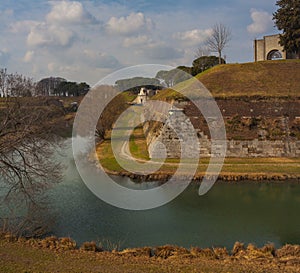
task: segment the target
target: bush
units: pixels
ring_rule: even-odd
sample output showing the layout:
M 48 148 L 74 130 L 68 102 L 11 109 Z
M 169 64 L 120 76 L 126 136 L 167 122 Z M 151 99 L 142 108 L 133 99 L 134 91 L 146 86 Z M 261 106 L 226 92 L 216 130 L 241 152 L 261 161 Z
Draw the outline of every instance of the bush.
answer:
M 98 247 L 96 243 L 93 241 L 89 242 L 84 242 L 82 246 L 80 248 L 81 250 L 86 251 L 98 252 L 102 251 L 102 248 Z
M 244 243 L 236 242 L 233 247 L 232 251 L 232 255 L 235 256 L 239 254 L 240 252 L 245 251 L 245 248 Z
M 39 247 L 52 249 L 61 250 L 72 250 L 76 249 L 76 242 L 70 238 L 66 237 L 60 238 L 55 237 L 57 236 L 51 236 L 49 237 L 48 237 L 39 241 L 38 244 Z
M 213 251 L 216 256 L 218 259 L 222 259 L 229 256 L 229 254 L 226 248 L 224 247 L 225 248 L 221 248 L 217 247 L 219 248 L 213 248 Z
M 198 247 L 191 247 L 190 252 L 193 256 L 198 257 L 200 257 L 212 259 L 216 259 L 217 257 L 217 256 L 213 250 L 209 248 L 202 249 Z
M 164 246 L 156 247 L 155 252 L 155 256 L 165 259 L 172 256 L 185 256 L 190 254 L 190 253 L 186 248 L 169 245 Z
M 76 249 L 76 242 L 70 238 L 68 237 L 63 237 L 65 238 L 60 238 L 59 243 L 59 247 L 62 249 L 67 250 L 71 250 Z
M 276 255 L 278 258 L 294 256 L 292 257 L 300 257 L 300 246 L 298 245 L 290 245 L 288 244 L 284 246 L 276 251 Z

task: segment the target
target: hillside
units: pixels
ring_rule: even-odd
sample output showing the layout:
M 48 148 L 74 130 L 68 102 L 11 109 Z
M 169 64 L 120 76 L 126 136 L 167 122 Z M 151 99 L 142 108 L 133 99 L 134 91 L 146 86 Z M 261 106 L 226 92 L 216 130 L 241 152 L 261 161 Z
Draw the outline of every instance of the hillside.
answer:
M 296 97 L 300 96 L 300 60 L 286 60 L 282 61 L 269 61 L 253 63 L 223 65 L 217 66 L 205 72 L 198 75 L 197 78 L 211 91 L 214 96 L 222 97 L 235 96 L 280 96 Z
M 250 97 L 254 96 L 263 97 L 300 97 L 300 60 L 282 60 L 280 61 L 268 61 L 252 63 L 234 64 L 218 65 L 197 75 L 196 78 L 200 80 L 208 89 L 214 97 L 224 98 L 233 97 Z M 168 89 L 158 95 L 157 99 L 173 98 L 178 97 L 173 90 Z M 179 89 L 188 83 L 189 82 L 183 82 L 178 85 Z

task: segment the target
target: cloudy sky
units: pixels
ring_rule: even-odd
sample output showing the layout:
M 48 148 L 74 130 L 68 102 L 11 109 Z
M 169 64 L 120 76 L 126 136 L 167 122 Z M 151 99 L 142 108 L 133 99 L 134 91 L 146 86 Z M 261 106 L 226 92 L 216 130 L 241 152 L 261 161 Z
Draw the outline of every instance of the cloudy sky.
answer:
M 182 65 L 190 65 L 195 55 L 197 48 L 202 47 L 214 24 L 220 22 L 231 28 L 232 38 L 224 53 L 228 62 L 232 63 L 241 62 L 248 62 L 253 60 L 253 39 L 277 32 L 272 21 L 272 14 L 276 9 L 275 0 L 159 0 L 147 1 L 143 0 L 57 1 L 29 0 L 0 0 L 0 68 L 6 67 L 9 72 L 18 72 L 37 80 L 49 76 L 60 76 L 72 81 L 85 81 L 92 85 L 99 81 L 104 76 L 123 67 L 140 64 L 159 64 L 175 66 Z

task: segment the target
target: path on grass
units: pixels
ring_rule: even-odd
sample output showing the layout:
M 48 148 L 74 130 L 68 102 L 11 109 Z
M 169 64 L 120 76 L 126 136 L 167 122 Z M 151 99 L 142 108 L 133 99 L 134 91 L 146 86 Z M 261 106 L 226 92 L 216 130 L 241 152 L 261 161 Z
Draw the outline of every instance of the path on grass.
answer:
M 248 167 L 246 166 L 260 167 L 264 166 L 269 167 L 271 166 L 276 167 L 296 167 L 300 169 L 300 159 L 298 158 L 292 159 L 294 158 L 244 158 L 246 159 L 238 158 L 226 158 L 223 166 L 238 166 L 242 167 L 243 166 Z M 149 160 L 135 157 L 131 154 L 130 149 L 129 142 L 125 140 L 121 145 L 121 147 L 118 152 L 118 156 L 124 160 L 134 162 L 151 164 L 156 165 L 162 165 L 162 163 L 159 159 L 154 159 L 156 160 L 151 159 Z M 129 129 L 123 131 L 123 135 L 127 135 L 132 133 L 132 131 L 129 127 L 132 126 L 134 122 L 132 120 L 128 120 Z M 178 166 L 179 162 L 167 162 L 169 161 L 163 163 L 165 165 L 174 167 Z M 208 161 L 204 163 L 199 162 L 197 165 L 202 165 L 215 164 L 214 162 L 210 163 Z M 181 164 L 191 165 L 195 165 L 195 163 L 191 163 L 181 162 Z M 243 160 L 245 162 L 236 162 Z M 231 160 L 233 162 L 227 162 Z M 250 160 L 252 162 L 246 162 Z M 135 108 L 132 107 L 134 111 Z

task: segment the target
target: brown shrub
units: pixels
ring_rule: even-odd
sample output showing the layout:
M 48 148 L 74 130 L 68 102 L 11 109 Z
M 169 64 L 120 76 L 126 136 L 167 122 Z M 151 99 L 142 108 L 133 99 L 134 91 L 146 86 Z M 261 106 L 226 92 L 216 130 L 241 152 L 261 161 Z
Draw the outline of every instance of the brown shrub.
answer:
M 263 253 L 270 254 L 273 256 L 275 256 L 276 250 L 275 246 L 273 245 L 275 244 L 270 243 L 265 245 L 260 249 Z
M 80 248 L 82 250 L 87 251 L 91 251 L 95 252 L 102 251 L 102 250 L 99 246 L 98 248 L 97 244 L 93 241 L 89 242 L 84 242 Z
M 235 256 L 239 254 L 241 253 L 239 252 L 244 252 L 245 250 L 245 248 L 244 243 L 236 242 L 233 247 L 232 251 L 232 255 Z
M 72 250 L 76 249 L 76 242 L 70 238 L 68 237 L 63 237 L 65 238 L 60 238 L 59 241 L 59 248 L 65 250 Z
M 149 247 L 143 247 L 145 248 L 140 248 L 124 249 L 123 251 L 119 252 L 119 254 L 124 255 L 128 255 L 136 257 L 146 256 L 147 257 L 151 257 L 152 255 L 152 249 Z
M 248 244 L 247 249 L 246 247 L 246 252 L 243 253 L 242 250 L 240 253 L 244 258 L 249 259 L 256 259 L 258 258 L 271 259 L 274 257 L 274 253 L 275 249 L 274 245 L 270 244 L 268 244 L 261 248 L 257 248 L 256 246 L 252 244 Z
M 48 237 L 39 241 L 33 241 L 30 243 L 28 244 L 35 245 L 37 244 L 39 247 L 52 249 L 59 250 L 71 250 L 76 249 L 76 242 L 70 238 L 66 237 L 60 238 L 55 237 L 57 236 L 52 236 Z
M 160 257 L 164 259 L 165 259 L 172 256 L 185 256 L 190 254 L 190 253 L 186 248 L 174 246 L 168 245 L 164 246 L 156 247 L 155 250 L 155 256 Z
M 284 246 L 276 251 L 276 255 L 278 258 L 294 256 L 292 257 L 300 257 L 300 245 L 290 245 L 288 244 Z
M 39 240 L 38 240 L 34 238 L 29 238 L 31 239 L 26 240 L 26 244 L 31 245 L 29 246 L 39 247 L 40 245 L 40 244 Z
M 193 256 L 198 257 L 202 257 L 206 258 L 215 259 L 217 258 L 217 256 L 213 250 L 209 248 L 202 249 L 198 247 L 191 247 L 190 252 Z
M 43 239 L 39 242 L 39 246 L 43 247 L 41 248 L 57 249 L 58 245 L 59 245 L 59 241 L 57 237 L 55 236 L 52 236 L 48 237 L 44 239 Z
M 6 233 L 5 235 L 4 233 L 4 239 L 8 242 L 16 242 L 17 241 L 17 237 L 14 235 L 10 233 Z
M 218 259 L 224 259 L 224 258 L 229 256 L 229 254 L 226 248 L 224 247 L 225 248 L 216 247 L 218 248 L 213 248 L 213 251 L 215 255 Z

